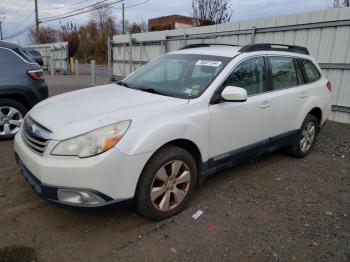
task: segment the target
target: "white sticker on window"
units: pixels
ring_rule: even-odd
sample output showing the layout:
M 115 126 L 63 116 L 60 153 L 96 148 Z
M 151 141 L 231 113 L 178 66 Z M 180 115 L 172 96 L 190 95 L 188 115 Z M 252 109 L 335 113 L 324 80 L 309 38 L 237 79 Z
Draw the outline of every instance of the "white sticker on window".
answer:
M 205 60 L 198 60 L 195 65 L 203 66 L 207 66 L 216 67 L 220 66 L 222 62 L 221 61 Z

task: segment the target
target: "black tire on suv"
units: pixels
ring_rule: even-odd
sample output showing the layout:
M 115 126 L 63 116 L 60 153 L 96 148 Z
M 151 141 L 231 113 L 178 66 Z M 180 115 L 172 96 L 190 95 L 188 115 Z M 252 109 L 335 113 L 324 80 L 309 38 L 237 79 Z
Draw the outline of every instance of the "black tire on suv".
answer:
M 319 135 L 320 126 L 319 128 L 319 123 L 317 119 L 314 115 L 308 114 L 303 122 L 303 123 L 296 136 L 295 137 L 295 141 L 293 141 L 293 145 L 287 148 L 286 152 L 291 155 L 300 158 L 302 158 L 308 155 L 312 150 L 315 144 L 318 133 Z
M 13 139 L 16 133 L 19 129 L 26 113 L 27 113 L 27 109 L 20 103 L 14 100 L 10 99 L 0 99 L 0 141 L 2 140 L 6 140 Z
M 176 146 L 170 145 L 162 148 L 154 154 L 145 167 L 141 175 L 137 186 L 134 203 L 136 210 L 145 217 L 154 220 L 161 220 L 172 216 L 182 211 L 188 203 L 190 198 L 196 187 L 198 174 L 198 169 L 195 160 L 191 154 L 185 150 Z

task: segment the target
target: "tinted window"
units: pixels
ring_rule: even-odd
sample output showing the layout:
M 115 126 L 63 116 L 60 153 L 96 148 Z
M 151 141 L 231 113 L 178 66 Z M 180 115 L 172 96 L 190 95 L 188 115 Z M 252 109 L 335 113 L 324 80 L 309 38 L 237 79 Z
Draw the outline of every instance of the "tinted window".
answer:
M 0 64 L 4 66 L 5 66 L 5 68 L 11 64 L 22 62 L 24 61 L 20 58 L 14 53 L 11 50 L 3 48 L 0 48 Z
M 34 63 L 34 62 L 26 52 L 26 51 L 23 50 L 18 48 L 16 48 L 12 50 L 16 53 L 26 61 L 30 63 Z
M 297 78 L 296 69 L 294 63 L 294 59 L 289 57 L 269 57 L 270 65 L 271 63 L 272 78 L 273 90 L 285 89 L 290 87 L 297 86 L 298 82 Z
M 35 50 L 31 50 L 29 51 L 32 55 L 37 56 L 41 56 L 40 52 L 39 52 Z
M 306 75 L 307 81 L 308 82 L 312 82 L 317 80 L 320 78 L 320 74 L 316 67 L 315 66 L 312 62 L 308 60 L 300 59 L 301 63 L 301 64 Z
M 2 79 L 2 77 L 7 76 L 12 74 L 16 74 L 18 72 L 17 67 L 17 66 L 19 63 L 23 63 L 23 60 L 10 50 L 2 48 L 0 48 L 0 74 L 0 79 Z M 0 85 L 3 84 L 5 83 L 3 82 L 2 84 L 0 81 Z
M 252 95 L 261 93 L 265 91 L 266 76 L 265 69 L 264 61 L 263 57 L 254 57 L 256 58 L 251 58 L 244 61 L 237 66 L 228 78 L 224 81 L 224 86 L 233 86 L 240 87 L 246 89 L 248 95 Z

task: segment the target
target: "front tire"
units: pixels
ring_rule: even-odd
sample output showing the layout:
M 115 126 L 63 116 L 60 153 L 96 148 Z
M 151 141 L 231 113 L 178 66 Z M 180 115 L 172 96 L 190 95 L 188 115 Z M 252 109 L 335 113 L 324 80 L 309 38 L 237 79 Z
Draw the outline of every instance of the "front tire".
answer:
M 300 158 L 306 157 L 309 153 L 310 154 L 315 144 L 317 135 L 318 135 L 319 131 L 319 123 L 317 119 L 314 115 L 308 114 L 305 119 L 303 123 L 301 128 L 298 131 L 292 146 L 288 147 L 287 149 L 287 153 L 293 156 Z
M 191 196 L 195 189 L 197 182 L 198 170 L 195 159 L 189 152 L 177 146 L 170 145 L 162 148 L 153 156 L 146 165 L 140 177 L 137 187 L 135 197 L 135 207 L 138 212 L 145 217 L 157 221 L 168 218 L 182 211 L 188 203 Z
M 25 115 L 27 113 L 27 109 L 20 103 L 14 100 L 10 99 L 0 99 L 0 141 L 2 140 L 6 140 L 13 139 L 16 134 L 19 130 L 20 128 Z

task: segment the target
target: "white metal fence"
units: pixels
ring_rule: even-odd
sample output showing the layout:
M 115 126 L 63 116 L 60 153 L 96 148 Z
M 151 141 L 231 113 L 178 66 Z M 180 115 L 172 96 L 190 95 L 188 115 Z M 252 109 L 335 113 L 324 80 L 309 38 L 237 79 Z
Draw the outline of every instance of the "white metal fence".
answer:
M 319 11 L 267 18 L 258 20 L 250 20 L 217 25 L 176 30 L 116 36 L 109 42 L 109 64 L 111 68 L 112 78 L 117 79 L 123 78 L 152 59 L 162 54 L 176 50 L 188 44 L 203 43 L 220 43 L 240 45 L 245 45 L 253 42 L 258 43 L 276 43 L 306 46 L 312 55 L 318 60 L 326 75 L 332 82 L 334 88 L 332 100 L 333 108 L 331 119 L 350 124 L 350 8 L 338 8 Z
M 44 65 L 43 66 L 45 69 L 52 68 L 55 70 L 53 71 L 58 71 L 62 73 L 67 73 L 69 68 L 68 42 L 59 42 L 57 43 L 42 44 L 32 45 L 26 45 L 25 44 L 24 49 L 30 50 L 34 49 L 40 52 L 43 58 Z

